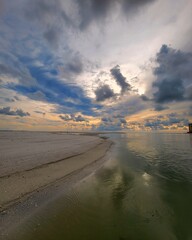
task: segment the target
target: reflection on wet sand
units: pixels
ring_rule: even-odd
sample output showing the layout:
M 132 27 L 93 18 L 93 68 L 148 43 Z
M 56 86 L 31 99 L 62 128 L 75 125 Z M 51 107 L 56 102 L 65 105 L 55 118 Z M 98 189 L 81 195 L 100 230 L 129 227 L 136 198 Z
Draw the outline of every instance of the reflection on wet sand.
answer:
M 77 239 L 90 240 L 126 240 L 130 239 L 147 240 L 177 240 L 187 240 L 192 238 L 192 232 L 190 224 L 192 221 L 192 213 L 190 213 L 192 198 L 192 179 L 191 148 L 188 136 L 182 137 L 166 135 L 151 135 L 145 134 L 137 135 L 131 134 L 127 136 L 111 136 L 116 142 L 116 147 L 111 154 L 111 159 L 100 169 L 93 175 L 88 177 L 81 182 L 67 194 L 61 196 L 53 203 L 48 204 L 44 209 L 33 216 L 29 220 L 13 233 L 11 240 L 30 240 L 34 239 L 59 240 L 63 239 L 70 240 Z M 143 142 L 144 146 L 140 146 Z
M 161 193 L 159 190 L 158 184 L 153 177 L 145 172 L 141 173 L 135 173 L 125 168 L 120 168 L 118 164 L 117 166 L 112 169 L 105 168 L 98 172 L 96 176 L 100 187 L 101 188 L 100 184 L 103 183 L 107 186 L 108 194 L 113 204 L 113 211 L 117 213 L 118 218 L 116 218 L 118 222 L 121 222 L 121 226 L 119 226 L 119 232 L 123 233 L 124 239 L 128 239 L 132 237 L 142 236 L 142 239 L 176 239 L 173 234 L 171 228 L 171 210 L 164 203 L 161 198 Z

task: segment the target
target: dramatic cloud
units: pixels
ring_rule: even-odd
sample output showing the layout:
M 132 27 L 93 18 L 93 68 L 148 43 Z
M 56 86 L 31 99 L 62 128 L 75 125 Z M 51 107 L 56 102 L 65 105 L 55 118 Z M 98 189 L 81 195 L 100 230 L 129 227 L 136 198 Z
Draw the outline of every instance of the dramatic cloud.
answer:
M 108 117 L 103 117 L 101 118 L 101 122 L 98 128 L 96 129 L 99 130 L 105 130 L 110 131 L 114 129 L 115 130 L 119 130 L 126 129 L 127 127 L 127 122 L 125 118 L 123 116 L 119 115 L 116 115 L 112 117 L 106 116 Z
M 3 129 L 9 124 L 8 119 L 13 126 L 18 129 L 31 128 L 54 129 L 76 127 L 80 129 L 90 127 L 97 128 L 100 124 L 100 129 L 117 130 L 131 128 L 140 128 L 145 129 L 145 123 L 149 125 L 154 121 L 159 111 L 164 118 L 158 117 L 159 125 L 166 127 L 166 121 L 176 121 L 184 116 L 191 121 L 190 101 L 192 100 L 192 55 L 191 34 L 192 18 L 190 8 L 192 0 L 177 1 L 173 9 L 171 1 L 161 0 L 26 0 L 5 1 L 0 0 L 0 99 L 0 108 L 1 114 L 16 116 L 32 116 L 27 118 L 13 117 L 2 117 L 1 123 Z M 178 112 L 180 116 L 164 116 L 170 112 Z M 182 125 L 184 121 L 173 123 L 172 127 Z M 144 122 L 148 117 L 154 118 L 152 121 Z M 29 113 L 24 113 L 21 109 L 29 111 Z M 134 125 L 129 123 L 139 121 Z M 172 45 L 161 45 L 167 43 Z
M 31 75 L 28 69 L 21 63 L 17 57 L 12 54 L 1 52 L 0 53 L 0 76 L 6 76 L 13 79 L 16 81 L 20 82 L 20 84 L 25 85 L 31 85 L 36 84 L 36 82 L 34 78 Z M 11 83 L 11 79 L 9 80 Z
M 67 121 L 71 121 L 72 119 L 71 115 L 65 114 L 66 115 L 61 115 L 59 116 L 62 120 Z
M 61 115 L 59 116 L 62 120 L 67 121 L 84 122 L 87 121 L 82 115 L 78 115 L 76 116 L 73 114 L 64 114 L 66 115 Z
M 119 115 L 119 118 L 116 114 L 115 118 L 114 116 L 112 117 L 105 117 L 101 118 L 101 121 L 105 123 L 105 124 L 109 124 L 114 122 L 118 123 L 116 122 L 120 123 L 125 124 L 127 123 L 126 119 Z
M 155 107 L 155 109 L 153 110 L 158 111 L 162 111 L 168 109 L 169 109 L 169 107 L 158 104 L 156 104 Z
M 69 5 L 67 1 L 64 2 L 67 4 L 62 4 L 64 3 L 60 0 L 53 0 L 55 1 L 47 0 L 34 0 L 32 1 L 28 0 L 26 5 L 25 8 L 25 15 L 27 19 L 37 21 L 45 25 L 50 26 L 55 26 L 52 24 L 55 24 L 56 20 L 59 20 L 61 22 L 65 22 L 68 26 L 73 25 L 73 24 L 70 14 L 67 14 L 67 10 L 69 13 L 69 9 L 68 7 Z M 54 23 L 51 21 L 55 20 L 55 22 Z
M 113 9 L 119 5 L 121 7 L 122 11 L 125 15 L 125 16 L 129 15 L 133 11 L 137 10 L 146 4 L 154 2 L 154 0 L 135 0 L 137 1 L 129 0 L 88 0 L 82 1 L 76 0 L 79 7 L 79 11 L 81 19 L 80 24 L 80 29 L 85 29 L 93 20 L 97 20 L 100 19 L 104 20 L 109 12 Z
M 100 119 L 102 120 L 100 121 L 105 122 L 113 122 L 113 119 L 108 117 L 104 117 Z
M 16 70 L 9 67 L 5 65 L 0 63 L 0 76 L 5 76 L 6 75 L 10 77 L 12 76 L 13 77 L 18 76 L 18 71 L 16 71 Z M 4 82 L 1 78 L 1 83 L 3 83 Z
M 113 118 L 124 118 L 124 115 L 119 114 L 115 114 L 114 116 L 113 114 Z
M 126 11 L 135 10 L 133 9 L 137 10 L 141 7 L 147 4 L 154 2 L 156 0 L 123 0 L 122 9 L 123 7 L 124 11 Z
M 100 102 L 101 101 L 105 101 L 107 99 L 111 98 L 115 96 L 114 91 L 106 84 L 101 86 L 100 86 L 95 90 L 96 100 L 96 101 Z
M 151 99 L 150 99 L 145 95 L 143 94 L 140 96 L 143 101 L 151 101 Z
M 119 94 L 115 94 L 113 90 L 109 85 L 105 84 L 99 86 L 95 91 L 96 99 L 98 102 L 101 101 L 105 101 L 107 99 L 111 98 L 115 96 L 122 95 L 127 91 L 131 91 L 132 90 L 132 86 L 128 83 L 127 84 L 126 79 L 122 74 L 120 70 L 120 66 L 118 65 L 117 65 L 111 69 L 110 72 L 118 86 L 120 86 L 121 90 L 121 93 Z
M 35 92 L 26 94 L 28 97 L 34 100 L 41 101 L 46 101 L 46 96 L 42 91 L 38 90 L 36 91 Z
M 112 106 L 111 106 L 103 111 L 104 113 L 109 115 L 114 116 L 114 117 L 115 118 L 124 118 L 124 116 L 130 116 L 146 109 L 153 106 L 149 105 L 148 106 L 148 102 L 143 102 L 139 96 L 140 95 L 131 95 L 133 96 L 129 96 L 123 99 L 123 101 L 118 101 Z M 117 117 L 115 117 L 115 116 L 119 116 Z
M 118 120 L 123 124 L 126 124 L 127 123 L 126 119 L 122 118 Z
M 113 123 L 108 123 L 102 122 L 96 130 L 101 131 L 111 131 L 116 130 L 114 131 L 119 130 L 123 129 L 122 128 L 120 123 L 119 122 L 117 123 L 111 122 Z
M 119 65 L 115 65 L 117 66 L 113 67 L 110 71 L 116 82 L 121 88 L 121 92 L 122 94 L 126 91 L 130 91 L 132 88 L 130 84 L 126 82 L 126 79 L 122 74 L 120 70 L 120 66 Z
M 184 52 L 171 48 L 166 45 L 163 45 L 157 55 L 156 61 L 158 65 L 154 70 L 154 75 L 157 77 L 153 85 L 157 90 L 154 94 L 154 101 L 157 103 L 165 103 L 175 101 L 191 100 L 191 91 L 188 90 L 191 84 L 192 74 L 192 52 Z
M 34 111 L 35 113 L 42 114 L 44 117 L 46 113 L 41 111 Z
M 27 112 L 22 111 L 24 110 L 18 109 L 15 111 L 10 109 L 12 108 L 8 107 L 5 107 L 0 109 L 0 114 L 4 115 L 17 116 L 23 117 L 25 116 L 29 116 L 31 115 Z
M 184 118 L 183 118 L 179 115 L 175 113 L 171 113 L 164 116 L 157 116 L 157 118 L 151 119 L 146 120 L 145 124 L 145 128 L 146 127 L 156 130 L 157 129 L 166 129 L 167 127 L 170 128 L 175 128 L 180 127 L 182 128 L 187 126 L 188 124 L 188 119 Z
M 87 120 L 83 117 L 84 116 L 79 115 L 75 117 L 74 118 L 76 122 L 82 122 Z
M 154 98 L 155 102 L 160 103 L 164 103 L 174 101 L 180 101 L 184 100 L 184 95 L 185 91 L 182 80 L 180 79 L 173 79 L 166 80 L 168 79 L 163 79 L 163 80 L 159 82 L 156 82 L 152 85 L 158 89 L 157 92 L 154 93 Z
M 72 21 L 66 12 L 70 11 L 64 6 L 68 4 L 62 4 L 62 1 L 58 0 L 50 1 L 52 0 L 32 0 L 34 1 L 27 0 L 24 9 L 24 14 L 27 20 L 32 21 L 38 23 L 38 27 L 42 29 L 42 31 L 44 31 L 43 35 L 46 40 L 50 45 L 51 46 L 55 48 L 58 47 L 60 38 L 62 34 L 63 24 L 67 25 L 68 26 L 73 26 L 73 22 Z
M 70 74 L 74 74 L 77 75 L 83 72 L 83 67 L 84 69 L 83 62 L 83 61 L 77 53 L 71 60 L 71 61 L 66 63 L 63 69 L 63 72 L 66 73 L 66 72 Z
M 60 31 L 55 27 L 52 27 L 50 28 L 45 31 L 43 35 L 46 40 L 48 41 L 51 46 L 56 47 L 57 47 L 59 40 L 60 35 Z
M 58 79 L 57 74 L 52 74 L 52 68 L 49 70 L 29 65 L 28 67 L 33 78 L 35 78 L 37 83 L 33 86 L 24 86 L 20 84 L 8 84 L 8 88 L 15 91 L 20 94 L 24 95 L 33 100 L 41 101 L 53 104 L 57 104 L 58 108 L 63 107 L 69 108 L 68 113 L 75 112 L 81 112 L 84 114 L 89 115 L 92 113 L 92 109 L 94 105 L 89 97 L 86 96 L 84 90 L 79 86 L 72 86 Z
M 47 0 L 34 0 L 26 2 L 25 13 L 26 18 L 31 21 L 32 20 L 38 22 L 44 29 L 44 33 L 43 35 L 48 42 L 49 42 L 51 46 L 57 46 L 59 40 L 62 33 L 63 25 L 73 29 L 84 30 L 88 28 L 92 23 L 92 22 L 102 20 L 103 22 L 112 10 L 117 10 L 120 5 L 120 13 L 126 17 L 130 16 L 132 12 L 134 12 L 138 10 L 145 5 L 153 2 L 156 0 L 139 0 L 135 1 L 131 0 L 86 0 L 82 1 L 76 0 L 69 1 L 53 0 L 55 1 Z

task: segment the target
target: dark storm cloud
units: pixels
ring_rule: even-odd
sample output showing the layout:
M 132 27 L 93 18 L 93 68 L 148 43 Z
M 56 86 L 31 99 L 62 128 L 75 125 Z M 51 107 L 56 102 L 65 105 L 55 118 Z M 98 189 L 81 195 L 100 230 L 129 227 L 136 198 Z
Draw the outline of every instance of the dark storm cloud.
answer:
M 118 65 L 117 65 L 110 70 L 110 71 L 116 82 L 121 88 L 121 93 L 124 93 L 126 91 L 131 91 L 132 89 L 131 85 L 130 84 L 126 82 L 126 79 L 122 74 L 120 70 L 120 66 Z
M 101 122 L 102 120 L 103 124 L 107 124 L 108 125 L 112 123 L 114 124 L 115 123 L 122 124 L 126 124 L 127 122 L 125 118 L 121 116 L 117 117 L 117 114 L 115 118 L 114 116 L 112 117 L 105 117 L 101 118 Z
M 121 125 L 120 121 L 117 120 L 119 119 L 114 119 L 110 117 L 104 117 L 102 118 L 101 119 L 101 123 L 97 129 L 98 130 L 109 130 L 107 131 L 111 130 L 109 131 L 114 130 L 121 130 Z
M 123 1 L 122 2 L 122 7 L 125 12 L 132 10 L 137 10 L 143 6 L 154 2 L 154 0 L 125 0 Z
M 144 101 L 150 101 L 152 100 L 145 95 L 143 94 L 139 97 Z
M 80 29 L 84 29 L 94 20 L 101 19 L 103 20 L 107 16 L 111 9 L 115 8 L 119 4 L 122 10 L 122 12 L 126 15 L 124 16 L 129 16 L 131 12 L 134 12 L 145 5 L 149 3 L 151 3 L 155 1 L 153 0 L 86 0 L 82 1 L 76 0 L 77 4 L 78 4 L 79 12 L 81 18 Z
M 80 29 L 85 29 L 92 21 L 97 19 L 100 18 L 104 18 L 109 10 L 114 1 L 115 0 L 87 0 L 81 1 L 77 0 L 77 1 L 79 12 L 81 19 L 80 25 Z
M 111 89 L 109 85 L 105 84 L 104 85 L 100 85 L 95 91 L 96 99 L 98 101 L 105 101 L 107 99 L 111 98 L 115 96 L 124 94 L 126 91 L 130 91 L 132 90 L 132 86 L 128 83 L 127 84 L 126 79 L 122 74 L 120 70 L 120 66 L 118 65 L 117 65 L 111 69 L 110 72 L 117 84 L 118 85 L 119 85 L 121 89 L 121 93 L 119 94 L 115 94 L 113 90 Z
M 100 119 L 102 120 L 100 121 L 105 122 L 113 122 L 113 119 L 108 117 L 104 117 Z
M 119 5 L 122 12 L 125 17 L 130 16 L 132 12 L 134 12 L 138 10 L 147 4 L 156 1 L 154 0 L 82 0 L 84 1 L 76 0 L 72 0 L 69 5 L 63 1 L 59 0 L 32 0 L 34 1 L 27 0 L 24 10 L 26 19 L 31 20 L 38 22 L 44 29 L 44 37 L 52 46 L 56 46 L 58 42 L 61 33 L 62 25 L 63 24 L 68 27 L 75 29 L 83 30 L 87 28 L 93 21 L 103 20 L 107 17 L 109 12 L 114 9 Z
M 127 123 L 126 119 L 122 118 L 118 120 L 121 122 L 119 123 L 126 124 Z
M 175 113 L 173 113 L 165 115 L 166 119 L 163 119 L 162 116 L 159 116 L 155 119 L 146 120 L 145 125 L 145 127 L 150 127 L 152 129 L 165 129 L 165 127 L 171 127 L 175 125 L 177 125 L 177 127 L 184 127 L 188 125 L 188 119 L 184 118 L 183 118 L 179 115 Z
M 50 45 L 54 47 L 57 47 L 62 31 L 62 23 L 64 23 L 69 26 L 73 26 L 73 22 L 67 14 L 67 9 L 64 9 L 63 4 L 62 6 L 62 1 L 58 0 L 34 0 L 32 1 L 28 0 L 24 8 L 24 13 L 26 18 L 30 21 L 32 20 L 37 22 L 40 27 L 43 27 L 44 31 L 43 35 Z
M 57 47 L 58 45 L 60 34 L 60 30 L 55 27 L 52 27 L 48 29 L 44 32 L 43 37 L 44 35 L 44 37 L 52 47 Z
M 62 120 L 67 121 L 71 121 L 72 119 L 70 115 L 61 115 L 59 116 Z
M 158 104 L 156 104 L 154 110 L 157 111 L 162 111 L 168 109 L 169 109 L 169 107 Z
M 59 71 L 63 78 L 67 79 L 68 80 L 72 79 L 78 75 L 82 74 L 86 68 L 86 63 L 87 63 L 82 56 L 82 55 L 77 52 L 74 52 L 70 50 L 68 53 L 68 56 L 63 65 L 59 67 Z
M 114 91 L 106 84 L 101 86 L 100 86 L 95 90 L 96 100 L 96 101 L 100 102 L 98 101 L 105 101 L 107 99 L 111 98 L 115 96 Z
M 24 110 L 18 109 L 15 111 L 10 109 L 12 108 L 8 107 L 5 107 L 0 109 L 0 114 L 4 115 L 17 116 L 23 117 L 25 116 L 29 116 L 31 115 L 27 112 L 22 111 Z
M 82 122 L 86 121 L 87 123 L 87 121 L 82 115 L 78 115 L 76 116 L 73 114 L 66 114 L 64 115 L 59 115 L 60 118 L 65 121 L 69 121 Z
M 65 69 L 66 71 L 77 75 L 78 74 L 82 73 L 83 71 L 83 63 L 81 59 L 79 58 L 81 57 L 77 57 L 75 58 L 70 62 L 66 64 Z
M 115 120 L 108 118 L 111 120 L 107 121 L 102 121 L 98 128 L 97 129 L 97 130 L 102 131 L 102 130 L 111 131 L 123 130 L 123 129 L 127 128 L 127 123 L 125 119 L 121 119 L 117 120 L 116 118 Z
M 117 114 L 112 116 L 110 115 L 101 118 L 101 122 L 98 128 L 96 129 L 99 130 L 121 130 L 127 128 L 127 122 L 125 118 L 121 115 L 119 114 Z
M 75 117 L 74 116 L 74 121 L 79 122 L 86 121 L 86 120 L 83 116 L 79 115 Z
M 180 101 L 184 100 L 185 89 L 183 83 L 184 82 L 180 79 L 164 79 L 160 82 L 156 82 L 152 85 L 158 89 L 157 92 L 154 93 L 154 98 L 155 102 L 160 103 L 164 103 L 174 101 Z
M 156 57 L 156 61 L 158 65 L 154 70 L 154 75 L 156 76 L 156 80 L 154 81 L 153 86 L 157 89 L 154 95 L 154 101 L 157 103 L 163 103 L 175 101 L 191 100 L 192 96 L 190 88 L 191 88 L 192 70 L 192 52 L 184 52 L 171 48 L 166 45 L 162 45 L 162 46 Z

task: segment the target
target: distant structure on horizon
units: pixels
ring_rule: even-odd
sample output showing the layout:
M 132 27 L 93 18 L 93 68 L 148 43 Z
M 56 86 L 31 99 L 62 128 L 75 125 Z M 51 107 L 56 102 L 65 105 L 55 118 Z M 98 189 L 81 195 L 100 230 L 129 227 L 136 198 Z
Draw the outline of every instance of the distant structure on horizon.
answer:
M 189 123 L 189 132 L 187 133 L 192 133 L 192 123 Z

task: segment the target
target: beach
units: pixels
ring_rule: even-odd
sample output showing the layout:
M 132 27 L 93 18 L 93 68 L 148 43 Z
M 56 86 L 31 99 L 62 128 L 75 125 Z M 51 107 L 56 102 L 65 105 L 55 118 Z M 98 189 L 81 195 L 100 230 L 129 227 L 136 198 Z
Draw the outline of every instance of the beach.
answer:
M 14 131 L 2 131 L 0 134 L 0 150 L 1 154 L 0 163 L 0 204 L 1 212 L 24 199 L 34 193 L 37 192 L 55 182 L 76 173 L 87 166 L 104 157 L 107 151 L 110 147 L 112 143 L 111 141 L 94 136 L 75 134 L 71 134 L 59 132 L 36 132 Z
M 84 142 L 84 146 L 90 144 L 91 149 L 86 146 L 86 150 L 78 155 L 67 158 L 65 160 L 51 161 L 35 168 L 18 172 L 2 177 L 5 194 L 0 197 L 12 197 L 20 189 L 27 192 L 10 202 L 5 199 L 4 209 L 0 213 L 0 239 L 5 240 L 45 240 L 62 239 L 71 240 L 82 239 L 86 240 L 125 239 L 145 239 L 149 240 L 192 239 L 191 223 L 192 216 L 191 212 L 192 190 L 191 136 L 187 134 L 158 132 L 130 132 L 128 133 L 113 133 L 96 136 L 67 135 L 66 133 L 55 133 L 54 140 L 63 138 L 63 145 L 67 138 L 76 143 L 82 138 Z M 42 137 L 49 136 L 54 133 L 37 133 L 42 142 Z M 30 138 L 34 140 L 32 133 L 28 133 Z M 113 147 L 109 148 L 113 142 Z

